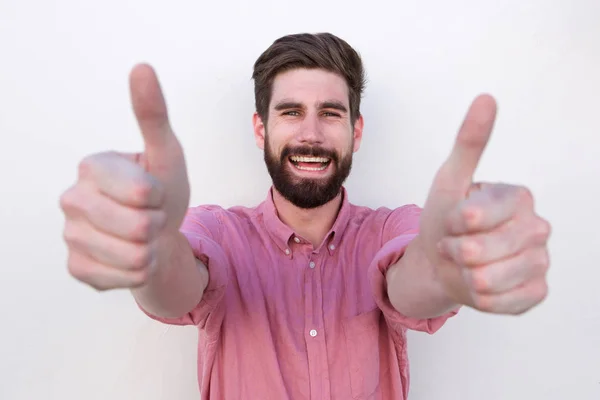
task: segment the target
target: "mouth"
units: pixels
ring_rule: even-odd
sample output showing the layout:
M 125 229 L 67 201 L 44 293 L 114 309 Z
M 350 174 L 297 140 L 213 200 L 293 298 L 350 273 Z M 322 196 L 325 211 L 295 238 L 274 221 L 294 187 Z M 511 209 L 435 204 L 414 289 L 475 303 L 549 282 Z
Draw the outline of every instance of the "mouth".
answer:
M 289 159 L 290 163 L 298 170 L 313 173 L 322 173 L 327 170 L 331 163 L 331 159 L 326 157 L 299 156 L 290 156 Z

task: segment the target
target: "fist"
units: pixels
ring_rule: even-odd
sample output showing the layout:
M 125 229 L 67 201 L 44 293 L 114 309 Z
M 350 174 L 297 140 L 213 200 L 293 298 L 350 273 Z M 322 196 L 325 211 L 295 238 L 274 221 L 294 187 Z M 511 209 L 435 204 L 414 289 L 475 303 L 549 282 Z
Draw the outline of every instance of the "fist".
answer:
M 60 197 L 60 205 L 65 217 L 64 236 L 68 249 L 68 267 L 70 274 L 79 280 L 99 290 L 140 287 L 145 284 L 157 267 L 161 240 L 177 233 L 189 204 L 190 191 L 183 151 L 169 124 L 166 104 L 154 71 L 148 65 L 138 65 L 132 71 L 130 77 L 130 90 L 133 109 L 143 137 L 145 150 L 137 154 L 128 154 L 113 152 L 98 153 L 84 158 L 79 165 L 77 182 Z
M 438 243 L 439 265 L 449 270 L 441 273 L 446 279 L 446 285 L 462 302 L 481 311 L 508 314 L 520 314 L 540 303 L 546 296 L 548 291 L 546 277 L 549 266 L 549 256 L 547 246 L 551 228 L 548 222 L 535 213 L 533 197 L 530 191 L 524 187 L 501 184 L 475 184 L 467 198 L 459 203 L 447 216 L 443 224 L 444 235 Z M 460 274 L 459 280 L 453 279 L 451 269 Z
M 496 103 L 490 96 L 484 95 L 474 101 L 462 125 L 450 155 L 437 172 L 422 213 L 420 223 L 420 240 L 425 254 L 434 267 L 437 279 L 448 295 L 454 302 L 486 312 L 505 314 L 520 314 L 540 303 L 547 295 L 546 273 L 549 267 L 547 244 L 550 233 L 550 224 L 535 213 L 532 193 L 527 188 L 504 184 L 475 184 L 472 179 L 481 156 L 489 140 L 496 117 Z

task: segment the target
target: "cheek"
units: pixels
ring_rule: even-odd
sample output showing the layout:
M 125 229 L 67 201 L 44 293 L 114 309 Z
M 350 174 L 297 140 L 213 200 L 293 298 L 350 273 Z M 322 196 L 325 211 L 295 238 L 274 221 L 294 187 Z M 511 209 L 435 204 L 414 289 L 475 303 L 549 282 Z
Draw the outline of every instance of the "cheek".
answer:
M 271 124 L 269 124 L 266 136 L 272 149 L 277 149 L 281 147 L 292 139 L 295 131 L 291 125 L 283 123 L 279 121 L 275 121 Z
M 267 135 L 265 138 L 265 152 L 269 155 L 271 159 L 275 160 L 279 160 L 282 151 L 282 147 L 280 143 L 274 140 L 274 139 L 271 135 Z
M 269 149 L 271 153 L 279 154 L 281 151 L 281 144 L 271 135 L 266 137 L 267 144 Z
M 355 141 L 354 137 L 350 134 L 351 135 L 344 137 L 344 142 L 341 147 L 342 148 L 344 149 L 343 153 L 344 157 L 352 154 L 357 150 L 357 141 Z

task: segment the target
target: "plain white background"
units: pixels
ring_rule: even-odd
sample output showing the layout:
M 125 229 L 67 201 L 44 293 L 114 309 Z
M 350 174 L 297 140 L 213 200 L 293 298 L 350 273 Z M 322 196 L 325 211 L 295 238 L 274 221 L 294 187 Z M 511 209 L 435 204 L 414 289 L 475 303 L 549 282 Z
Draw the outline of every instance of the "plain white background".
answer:
M 55 399 L 196 399 L 196 329 L 163 326 L 143 316 L 125 291 L 98 293 L 76 282 L 67 273 L 58 196 L 74 182 L 78 160 L 90 153 L 107 150 L 138 151 L 143 145 L 130 109 L 127 76 L 136 62 L 149 61 L 158 71 L 170 109 L 172 121 L 187 153 L 192 187 L 192 204 L 253 205 L 265 198 L 270 180 L 252 136 L 253 88 L 250 76 L 255 58 L 278 37 L 287 33 L 330 31 L 349 41 L 363 56 L 369 79 L 363 105 L 366 124 L 364 141 L 347 184 L 352 202 L 376 207 L 423 202 L 433 175 L 449 151 L 457 129 L 471 100 L 480 92 L 491 92 L 499 102 L 498 124 L 475 178 L 529 185 L 535 195 L 538 213 L 552 222 L 550 295 L 543 305 L 520 317 L 501 317 L 465 310 L 433 336 L 411 332 L 409 345 L 412 379 L 410 400 L 449 399 L 471 400 L 488 399 L 596 400 L 600 398 L 600 164 L 598 147 L 600 143 L 600 3 L 594 0 L 428 1 L 232 1 L 228 2 L 113 0 L 104 2 L 0 0 L 0 206 L 1 263 L 0 398 L 8 400 Z

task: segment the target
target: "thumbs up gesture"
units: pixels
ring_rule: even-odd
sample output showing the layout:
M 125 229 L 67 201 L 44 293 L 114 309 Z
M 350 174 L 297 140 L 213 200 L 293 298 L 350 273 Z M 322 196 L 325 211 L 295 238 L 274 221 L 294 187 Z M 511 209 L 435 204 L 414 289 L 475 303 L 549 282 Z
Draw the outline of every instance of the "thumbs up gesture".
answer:
M 73 276 L 96 289 L 131 288 L 142 286 L 152 275 L 157 259 L 157 241 L 163 236 L 177 234 L 189 204 L 190 191 L 183 151 L 170 126 L 165 102 L 156 76 L 152 68 L 147 65 L 138 65 L 132 71 L 130 77 L 130 88 L 132 105 L 144 140 L 144 152 L 136 154 L 106 152 L 90 155 L 80 162 L 78 181 L 61 196 L 60 204 L 66 218 L 64 236 L 69 251 L 68 268 Z
M 472 178 L 492 131 L 496 115 L 496 103 L 490 96 L 482 95 L 473 102 L 458 134 L 452 151 L 435 176 L 420 219 L 420 241 L 425 254 L 435 269 L 436 277 L 452 300 L 459 304 L 466 305 L 485 312 L 505 314 L 518 314 L 523 313 L 542 301 L 547 293 L 546 273 L 549 265 L 549 258 L 546 246 L 550 231 L 549 223 L 535 214 L 533 199 L 529 190 L 523 187 L 504 184 L 474 183 Z

